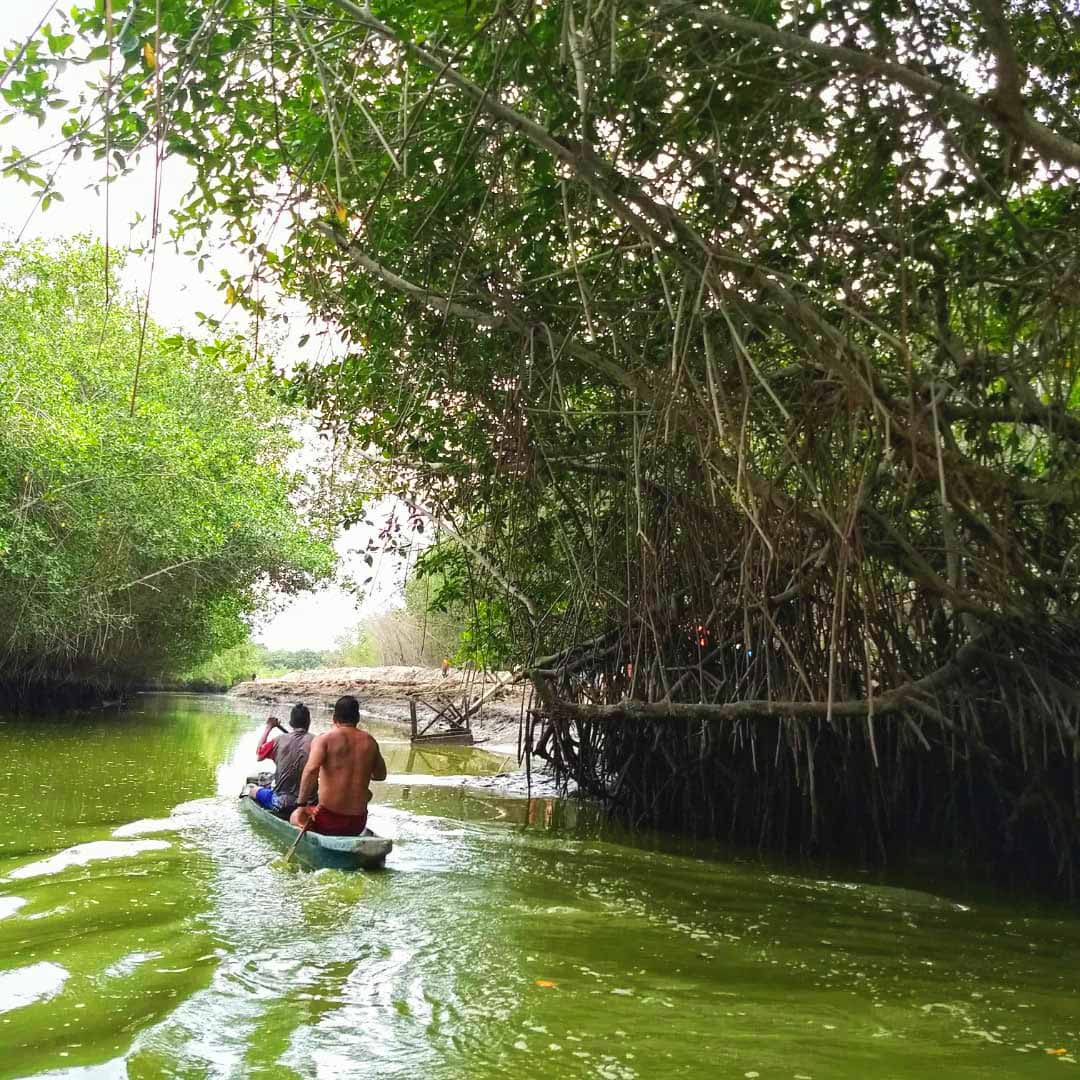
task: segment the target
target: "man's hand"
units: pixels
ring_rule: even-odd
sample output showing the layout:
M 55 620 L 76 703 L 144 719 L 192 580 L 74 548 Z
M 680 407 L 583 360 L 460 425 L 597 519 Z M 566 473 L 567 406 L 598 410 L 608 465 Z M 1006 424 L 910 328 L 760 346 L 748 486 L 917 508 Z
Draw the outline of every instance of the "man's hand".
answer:
M 278 718 L 272 716 L 267 719 L 266 723 L 268 729 L 277 728 L 284 730 Z

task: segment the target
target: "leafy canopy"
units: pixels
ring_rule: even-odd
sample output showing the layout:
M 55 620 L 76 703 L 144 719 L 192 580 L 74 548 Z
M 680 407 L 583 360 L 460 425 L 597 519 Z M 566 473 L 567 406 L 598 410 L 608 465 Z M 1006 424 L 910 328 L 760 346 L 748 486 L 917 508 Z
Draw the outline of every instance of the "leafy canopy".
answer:
M 768 683 L 770 695 L 814 698 L 932 668 L 987 621 L 1076 604 L 1077 422 L 1080 55 L 1075 0 L 772 3 L 768 0 L 455 4 L 386 0 L 373 11 L 350 0 L 121 0 L 76 6 L 14 59 L 3 92 L 10 109 L 65 112 L 66 151 L 93 154 L 112 175 L 149 150 L 185 157 L 197 176 L 173 223 L 196 254 L 217 222 L 252 256 L 252 272 L 227 283 L 228 297 L 259 312 L 258 283 L 271 278 L 340 330 L 348 348 L 332 365 L 300 364 L 291 391 L 366 456 L 367 477 L 407 498 L 414 518 L 449 521 L 523 658 L 576 634 L 587 636 L 646 608 L 666 612 L 637 665 L 680 649 L 686 623 L 723 618 L 716 635 L 779 635 L 802 660 Z M 80 100 L 59 98 L 59 65 L 88 63 L 93 85 Z M 11 151 L 7 170 L 54 191 L 50 173 L 34 156 Z M 785 596 L 778 616 L 760 611 L 761 596 Z M 659 677 L 640 693 L 659 698 L 671 684 Z
M 235 373 L 246 361 L 239 341 L 200 342 L 147 326 L 137 396 L 131 413 L 132 388 L 142 329 L 135 302 L 116 293 L 106 302 L 102 248 L 93 242 L 73 241 L 57 247 L 0 245 L 0 552 L 0 599 L 11 616 L 0 644 L 0 669 L 9 680 L 128 679 L 178 672 L 247 638 L 247 621 L 263 607 L 271 591 L 308 588 L 327 577 L 333 566 L 332 549 L 300 517 L 301 479 L 288 466 L 296 414 L 269 395 L 255 376 Z

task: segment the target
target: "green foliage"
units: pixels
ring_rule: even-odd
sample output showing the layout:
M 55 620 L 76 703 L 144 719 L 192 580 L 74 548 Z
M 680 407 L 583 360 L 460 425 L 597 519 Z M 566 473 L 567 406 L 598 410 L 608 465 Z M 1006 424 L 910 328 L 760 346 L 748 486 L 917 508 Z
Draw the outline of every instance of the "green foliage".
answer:
M 441 652 L 459 666 L 471 662 L 481 668 L 496 670 L 504 668 L 514 659 L 515 651 L 513 611 L 498 598 L 491 599 L 484 595 L 476 576 L 468 553 L 460 544 L 444 539 L 427 548 L 420 554 L 405 586 L 406 609 L 417 622 L 425 622 L 435 643 L 435 652 Z
M 3 92 L 11 110 L 64 113 L 72 153 L 90 151 L 121 171 L 157 137 L 196 171 L 175 223 L 197 255 L 217 220 L 252 257 L 252 276 L 222 283 L 236 303 L 260 312 L 254 281 L 269 274 L 340 330 L 348 348 L 335 364 L 298 363 L 287 391 L 368 458 L 348 520 L 357 519 L 373 482 L 410 500 L 412 529 L 433 517 L 456 524 L 464 566 L 440 585 L 469 598 L 467 651 L 522 659 L 625 620 L 626 612 L 663 606 L 668 622 L 648 649 L 681 641 L 680 622 L 721 609 L 761 635 L 798 630 L 812 658 L 789 670 L 784 693 L 821 696 L 833 685 L 837 651 L 852 670 L 866 666 L 865 623 L 873 623 L 879 682 L 935 664 L 965 637 L 956 612 L 1005 613 L 1076 603 L 1080 589 L 1070 551 L 1077 510 L 1078 307 L 1074 274 L 1080 207 L 1067 167 L 1080 161 L 1080 41 L 1049 4 L 1020 0 L 997 15 L 972 0 L 905 7 L 879 0 L 854 11 L 840 0 L 796 8 L 750 0 L 719 6 L 625 0 L 580 9 L 568 0 L 542 5 L 383 2 L 376 17 L 352 0 L 298 4 L 130 0 L 111 42 L 101 4 L 78 4 L 24 52 Z M 107 97 L 58 102 L 54 62 L 110 54 L 118 75 Z M 769 623 L 758 609 L 761 595 L 784 595 L 811 550 L 828 554 L 822 593 L 793 592 L 790 617 Z M 52 187 L 42 164 L 12 152 L 8 173 Z M 262 213 L 290 224 L 274 249 L 257 236 Z M 815 627 L 848 612 L 836 642 Z M 942 648 L 922 643 L 944 625 Z M 732 563 L 733 545 L 753 553 Z
M 102 249 L 93 243 L 77 242 L 54 248 L 0 246 L 0 577 L 0 599 L 13 616 L 0 649 L 0 670 L 7 681 L 68 678 L 137 679 L 184 671 L 247 640 L 248 620 L 260 610 L 270 589 L 304 589 L 327 577 L 334 563 L 330 546 L 301 522 L 293 500 L 300 495 L 299 478 L 288 470 L 293 415 L 263 389 L 253 375 L 233 373 L 245 366 L 239 341 L 199 342 L 147 326 L 133 413 L 133 381 L 141 336 L 135 302 L 115 291 L 106 302 Z
M 248 671 L 257 670 L 261 673 L 272 671 L 280 671 L 287 672 L 309 670 L 327 666 L 327 652 L 310 649 L 288 650 L 283 649 L 271 650 L 258 645 L 256 655 L 257 664 Z
M 473 607 L 453 578 L 454 570 L 447 557 L 451 545 L 434 545 L 422 554 L 407 577 L 404 586 L 404 605 L 383 613 L 367 617 L 341 636 L 335 649 L 326 656 L 330 666 L 351 667 L 394 665 L 438 667 L 446 657 L 457 664 L 480 659 L 479 651 L 469 646 Z M 450 570 L 449 578 L 440 568 L 445 565 Z M 489 665 L 493 657 L 486 658 Z
M 292 672 L 309 670 L 333 665 L 331 652 L 307 649 L 293 650 L 271 650 L 247 637 L 237 644 L 208 658 L 189 670 L 169 680 L 167 685 L 200 690 L 226 690 L 240 682 L 248 681 L 254 676 L 258 678 L 275 678 Z
M 248 638 L 229 648 L 203 661 L 191 669 L 177 676 L 173 682 L 178 685 L 198 689 L 226 690 L 238 683 L 250 679 L 252 674 L 260 671 L 261 649 Z
M 328 666 L 337 667 L 367 667 L 379 665 L 380 661 L 371 638 L 370 632 L 363 622 L 339 636 L 335 648 L 328 653 L 327 658 Z

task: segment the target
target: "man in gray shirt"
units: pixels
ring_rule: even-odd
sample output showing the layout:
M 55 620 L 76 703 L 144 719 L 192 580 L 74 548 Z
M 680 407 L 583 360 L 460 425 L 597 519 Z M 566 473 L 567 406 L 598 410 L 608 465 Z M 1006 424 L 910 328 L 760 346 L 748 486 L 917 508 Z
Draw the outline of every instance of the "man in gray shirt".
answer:
M 286 820 L 298 804 L 300 781 L 315 736 L 309 733 L 310 713 L 305 705 L 298 703 L 292 707 L 289 724 L 291 730 L 287 731 L 275 717 L 268 718 L 257 752 L 258 760 L 274 759 L 276 769 L 272 787 L 251 787 L 247 794 L 261 806 Z M 270 733 L 276 728 L 282 733 L 276 740 L 270 739 Z M 317 791 L 312 800 L 317 803 Z

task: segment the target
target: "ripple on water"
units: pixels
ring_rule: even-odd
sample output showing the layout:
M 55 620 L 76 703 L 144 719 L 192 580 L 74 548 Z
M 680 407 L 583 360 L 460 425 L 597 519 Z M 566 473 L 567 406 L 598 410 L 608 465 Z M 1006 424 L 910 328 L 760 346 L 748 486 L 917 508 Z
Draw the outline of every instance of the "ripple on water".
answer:
M 130 1072 L 125 1058 L 121 1057 L 96 1065 L 63 1068 L 34 1074 L 34 1080 L 130 1080 Z
M 136 951 L 128 954 L 106 968 L 102 973 L 102 977 L 108 979 L 126 978 L 142 965 L 148 962 L 162 957 L 162 953 L 158 951 Z
M 133 841 L 97 841 L 76 845 L 64 850 L 49 858 L 25 865 L 10 872 L 8 878 L 12 880 L 54 875 L 72 867 L 81 866 L 96 860 L 130 857 L 147 851 L 168 849 L 171 845 L 167 842 L 159 840 L 137 840 Z
M 0 919 L 8 917 L 14 914 L 27 903 L 26 899 L 18 896 L 4 896 L 0 898 Z
M 52 998 L 58 994 L 69 976 L 67 969 L 54 962 L 40 962 L 0 973 L 0 1012 L 6 1012 Z
M 205 798 L 190 801 L 177 805 L 167 818 L 145 818 L 129 822 L 114 829 L 111 835 L 116 838 L 137 837 L 152 833 L 171 832 L 178 832 L 203 826 L 220 827 L 222 807 L 221 799 L 215 798 Z

